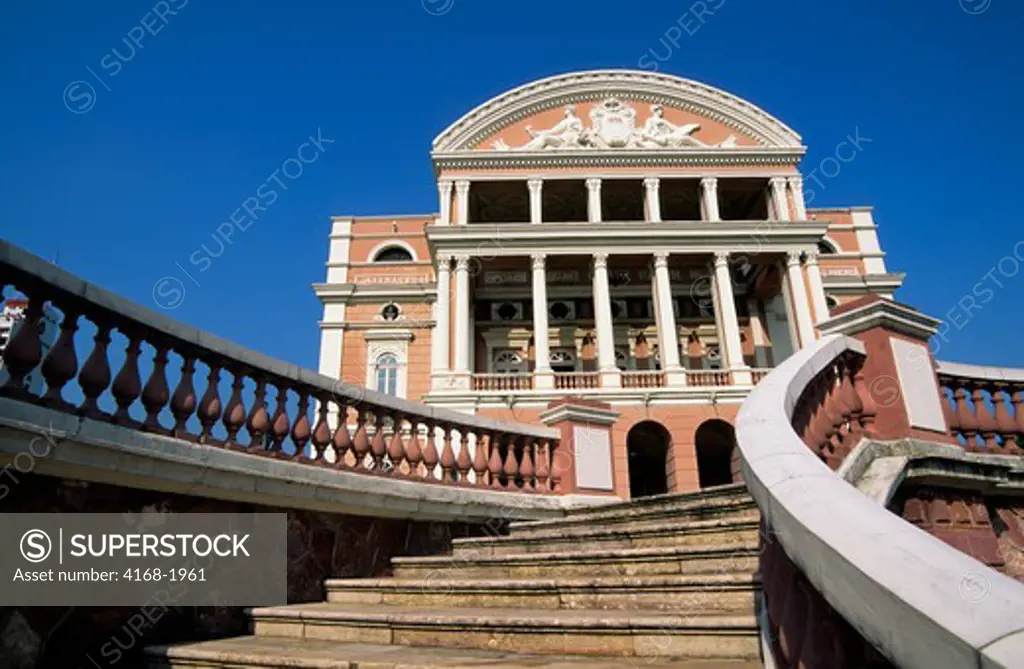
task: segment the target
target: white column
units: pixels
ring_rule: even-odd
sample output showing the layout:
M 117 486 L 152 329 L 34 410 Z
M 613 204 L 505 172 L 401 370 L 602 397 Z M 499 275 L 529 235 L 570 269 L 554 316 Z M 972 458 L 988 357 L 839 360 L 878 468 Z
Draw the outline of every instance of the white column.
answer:
M 789 207 L 786 190 L 787 181 L 785 177 L 771 177 L 770 184 L 773 206 L 776 220 L 781 221 L 787 221 L 791 220 Z
M 543 181 L 540 179 L 532 179 L 527 182 L 529 191 L 530 205 L 530 215 L 531 223 L 538 224 L 542 222 L 542 195 Z
M 719 205 L 718 188 L 718 179 L 714 177 L 706 177 L 701 179 L 701 192 L 702 214 L 703 220 L 708 221 L 721 221 Z
M 830 318 L 830 315 L 828 307 L 818 260 L 818 253 L 809 251 L 806 255 L 806 261 L 808 285 L 814 310 L 815 323 L 821 323 Z
M 469 256 L 457 256 L 455 269 L 456 291 L 455 356 L 454 374 L 468 378 L 470 371 L 470 339 L 472 335 L 470 331 L 470 286 L 468 266 L 469 262 Z
M 531 255 L 532 267 L 532 288 L 535 362 L 535 388 L 540 389 L 549 389 L 554 387 L 554 378 L 550 363 L 550 353 L 547 292 L 546 287 L 546 254 L 539 253 Z
M 600 372 L 602 387 L 621 387 L 621 376 L 615 364 L 614 333 L 611 309 L 611 300 L 607 264 L 609 255 L 605 253 L 598 253 L 593 256 L 594 265 L 593 278 L 593 290 L 595 317 L 598 339 L 598 368 Z
M 724 341 L 724 351 L 728 368 L 732 371 L 733 381 L 735 385 L 743 385 L 752 383 L 752 376 L 743 358 L 742 343 L 731 278 L 728 263 L 728 252 L 716 252 L 714 258 L 715 284 L 719 309 L 717 316 L 721 324 Z
M 586 180 L 586 185 L 588 192 L 588 219 L 590 223 L 601 222 L 602 218 L 601 195 L 601 179 L 597 178 L 590 178 Z
M 451 225 L 451 211 L 453 183 L 450 181 L 444 180 L 438 182 L 439 202 L 440 207 L 439 225 L 446 226 Z
M 794 219 L 800 221 L 808 220 L 803 187 L 803 178 L 800 176 L 793 176 L 788 178 L 788 184 L 792 195 Z
M 678 332 L 672 299 L 670 273 L 668 266 L 668 253 L 658 252 L 654 254 L 653 295 L 657 314 L 659 346 L 663 368 L 666 373 L 667 386 L 686 386 L 686 375 L 680 363 Z
M 435 325 L 432 340 L 432 371 L 435 376 L 446 375 L 450 370 L 450 314 L 451 302 L 450 297 L 451 255 L 439 254 L 437 261 L 437 293 L 434 308 Z
M 455 182 L 456 198 L 456 225 L 464 225 L 468 224 L 469 212 L 469 194 L 471 181 L 465 180 L 460 180 Z
M 657 178 L 645 178 L 643 183 L 645 188 L 646 198 L 646 206 L 647 220 L 651 222 L 662 222 L 660 203 L 660 180 Z
M 807 346 L 814 341 L 815 335 L 806 286 L 801 265 L 801 252 L 797 251 L 788 252 L 786 262 L 790 293 L 790 298 L 795 317 L 800 349 Z

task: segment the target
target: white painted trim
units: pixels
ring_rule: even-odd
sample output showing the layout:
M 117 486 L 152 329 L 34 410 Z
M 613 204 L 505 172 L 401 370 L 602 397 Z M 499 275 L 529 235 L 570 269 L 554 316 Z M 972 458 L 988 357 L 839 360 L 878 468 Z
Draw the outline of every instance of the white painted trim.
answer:
M 884 260 L 884 256 L 879 256 L 882 252 L 877 231 L 877 227 L 874 223 L 872 213 L 868 211 L 856 211 L 852 214 L 859 250 L 864 256 L 865 271 L 869 274 L 885 274 L 887 270 Z
M 406 261 L 396 262 L 377 262 L 376 259 L 381 252 L 389 248 L 398 247 L 403 249 L 410 253 L 413 262 L 417 262 L 420 260 L 415 250 L 411 245 L 404 241 L 399 239 L 390 239 L 380 243 L 373 248 L 367 256 L 365 263 L 379 265 L 399 265 L 403 266 L 411 263 Z

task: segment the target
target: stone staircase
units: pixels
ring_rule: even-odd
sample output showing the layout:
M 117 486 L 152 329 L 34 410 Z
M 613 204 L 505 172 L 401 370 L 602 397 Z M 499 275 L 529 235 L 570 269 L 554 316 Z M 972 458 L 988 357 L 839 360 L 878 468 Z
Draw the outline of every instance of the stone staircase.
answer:
M 695 493 L 668 495 L 572 512 L 563 519 L 512 524 L 509 537 L 455 540 L 451 556 L 394 558 L 394 578 L 327 581 L 327 602 L 255 609 L 251 613 L 254 636 L 147 650 L 152 668 L 292 667 L 298 669 L 510 669 L 514 667 L 597 669 L 667 667 L 703 669 L 761 667 L 755 610 L 760 588 L 757 573 L 759 512 L 743 486 L 727 486 Z

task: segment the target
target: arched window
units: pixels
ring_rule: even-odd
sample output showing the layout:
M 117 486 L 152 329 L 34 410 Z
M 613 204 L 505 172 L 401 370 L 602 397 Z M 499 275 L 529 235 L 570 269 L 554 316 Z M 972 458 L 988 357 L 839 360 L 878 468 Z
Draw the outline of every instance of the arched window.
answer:
M 517 353 L 513 351 L 504 351 L 497 354 L 494 359 L 493 367 L 494 373 L 505 374 L 518 374 L 524 372 L 524 366 L 522 357 Z
M 389 246 L 377 252 L 372 262 L 396 263 L 401 262 L 412 262 L 414 259 L 409 250 L 401 246 Z
M 838 248 L 834 243 L 827 239 L 823 239 L 817 243 L 818 252 L 823 255 L 829 255 L 838 253 Z
M 378 357 L 376 363 L 377 385 L 377 391 L 381 393 L 393 396 L 397 396 L 397 387 L 399 366 L 398 361 L 395 355 L 389 353 L 385 353 Z

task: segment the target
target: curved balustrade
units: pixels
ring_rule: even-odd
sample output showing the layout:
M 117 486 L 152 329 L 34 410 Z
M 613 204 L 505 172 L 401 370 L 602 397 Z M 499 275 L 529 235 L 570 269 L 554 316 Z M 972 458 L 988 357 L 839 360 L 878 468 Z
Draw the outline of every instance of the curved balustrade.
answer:
M 938 376 L 946 401 L 944 405 L 947 421 L 954 436 L 961 440 L 966 450 L 1010 454 L 1024 454 L 1024 370 L 986 367 L 938 361 Z
M 436 408 L 383 395 L 269 358 L 172 320 L 86 282 L 22 250 L 0 240 L 0 292 L 11 285 L 30 300 L 23 319 L 2 355 L 9 377 L 0 395 L 121 426 L 257 455 L 382 476 L 520 492 L 559 492 L 560 480 L 552 465 L 560 433 L 549 428 L 497 421 Z M 39 329 L 44 308 L 61 311 L 60 333 L 44 358 Z M 87 355 L 79 356 L 75 333 L 86 324 L 96 331 Z M 46 382 L 45 393 L 37 395 L 24 387 L 24 379 L 37 368 Z M 115 335 L 126 340 L 122 363 L 110 350 Z M 68 401 L 65 388 L 76 380 L 81 400 Z
M 755 388 L 738 415 L 737 435 L 745 480 L 763 514 L 763 545 L 761 567 L 772 653 L 782 666 L 824 669 L 897 666 L 906 669 L 933 669 L 937 667 L 1016 667 L 1024 653 L 1024 621 L 1020 617 L 1024 585 L 998 573 L 894 515 L 832 472 L 862 437 L 872 436 L 876 407 L 862 372 L 866 349 L 860 341 L 832 335 L 793 355 Z

